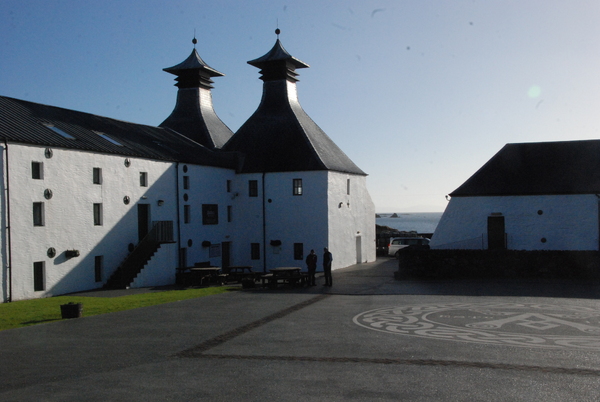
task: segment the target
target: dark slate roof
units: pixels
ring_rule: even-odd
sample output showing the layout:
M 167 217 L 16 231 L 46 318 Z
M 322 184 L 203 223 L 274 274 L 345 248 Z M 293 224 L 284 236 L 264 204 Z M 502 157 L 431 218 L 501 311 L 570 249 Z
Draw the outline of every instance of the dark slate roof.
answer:
M 278 38 L 276 42 L 270 51 L 264 55 L 259 58 L 246 62 L 258 68 L 263 68 L 272 62 L 277 61 L 285 61 L 289 62 L 296 68 L 308 68 L 309 65 L 294 57 L 285 50 L 285 49 Z
M 167 161 L 191 163 L 201 165 L 235 168 L 237 164 L 235 155 L 212 151 L 172 130 L 126 122 L 81 112 L 0 96 L 0 139 L 10 142 L 73 149 Z M 75 138 L 68 140 L 43 124 L 52 125 Z M 103 133 L 123 146 L 114 144 L 96 133 Z
M 304 171 L 327 170 L 362 175 L 366 175 L 323 131 L 304 111 L 293 94 L 288 93 L 288 85 L 296 85 L 296 74 L 292 71 L 297 67 L 308 67 L 308 65 L 292 57 L 277 40 L 275 46 L 263 57 L 250 61 L 250 64 L 260 68 L 263 75 L 263 94 L 261 102 L 257 110 L 240 128 L 222 149 L 228 151 L 235 151 L 245 154 L 241 173 Z
M 450 195 L 455 196 L 490 196 L 513 195 L 548 195 L 571 194 L 600 194 L 600 140 L 575 141 L 510 144 L 506 145 L 470 178 Z
M 180 63 L 174 66 L 167 68 L 165 68 L 162 70 L 172 74 L 177 75 L 186 70 L 201 70 L 206 71 L 207 74 L 212 77 L 221 76 L 225 75 L 220 72 L 209 66 L 203 60 L 194 48 L 192 52 L 188 58 Z

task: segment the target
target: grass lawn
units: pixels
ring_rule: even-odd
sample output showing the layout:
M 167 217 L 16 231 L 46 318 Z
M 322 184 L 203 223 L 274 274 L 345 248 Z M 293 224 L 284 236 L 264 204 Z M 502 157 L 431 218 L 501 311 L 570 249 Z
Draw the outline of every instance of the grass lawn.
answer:
M 71 302 L 83 304 L 83 317 L 120 311 L 188 299 L 224 293 L 235 288 L 221 286 L 195 289 L 173 290 L 109 298 L 102 297 L 60 296 L 47 298 L 10 302 L 12 303 L 0 303 L 0 330 L 8 329 L 61 320 L 60 305 Z

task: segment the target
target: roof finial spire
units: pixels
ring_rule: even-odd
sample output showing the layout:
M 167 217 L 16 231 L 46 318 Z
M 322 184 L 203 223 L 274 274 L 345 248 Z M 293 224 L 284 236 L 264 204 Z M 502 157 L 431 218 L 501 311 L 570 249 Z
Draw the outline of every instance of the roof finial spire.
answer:
M 197 42 L 196 35 L 196 29 L 194 29 L 194 36 L 192 42 L 194 46 L 194 50 L 196 47 Z
M 278 18 L 277 20 L 277 27 L 275 31 L 276 35 L 277 35 L 277 39 L 279 39 L 279 35 L 281 31 L 280 30 L 278 27 Z

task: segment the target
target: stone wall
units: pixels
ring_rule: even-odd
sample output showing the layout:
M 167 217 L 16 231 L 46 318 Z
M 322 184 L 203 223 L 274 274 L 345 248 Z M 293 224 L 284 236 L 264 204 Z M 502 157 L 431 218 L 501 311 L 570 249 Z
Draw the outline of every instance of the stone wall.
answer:
M 600 253 L 596 251 L 543 251 L 501 250 L 497 251 L 485 250 L 404 250 L 401 254 L 399 260 L 399 269 L 395 275 L 396 279 L 479 279 L 502 278 L 537 278 L 560 279 L 600 280 Z

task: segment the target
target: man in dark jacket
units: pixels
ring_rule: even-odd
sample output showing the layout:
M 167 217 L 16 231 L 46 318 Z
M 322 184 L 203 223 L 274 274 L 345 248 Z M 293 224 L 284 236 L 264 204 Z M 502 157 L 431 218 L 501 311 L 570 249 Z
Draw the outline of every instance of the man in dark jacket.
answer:
M 324 274 L 325 278 L 325 282 L 326 282 L 324 286 L 328 286 L 331 287 L 332 285 L 332 277 L 331 272 L 332 262 L 333 258 L 331 252 L 329 252 L 327 248 L 324 248 L 323 263 Z
M 307 257 L 306 259 L 306 263 L 308 268 L 309 280 L 309 285 L 312 286 L 316 286 L 315 276 L 317 263 L 317 256 L 314 251 L 314 249 L 311 249 L 310 253 Z

